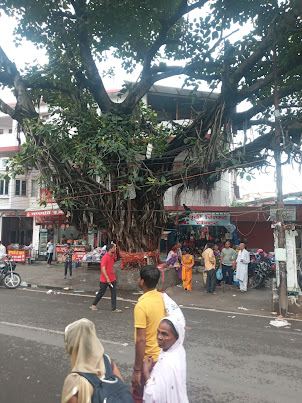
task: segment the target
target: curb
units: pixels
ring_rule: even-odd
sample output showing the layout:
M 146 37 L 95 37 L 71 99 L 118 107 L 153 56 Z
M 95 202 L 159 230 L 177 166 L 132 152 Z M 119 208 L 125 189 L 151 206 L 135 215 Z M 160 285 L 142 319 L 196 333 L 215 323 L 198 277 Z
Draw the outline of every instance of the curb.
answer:
M 68 291 L 82 293 L 90 293 L 94 295 L 95 295 L 95 290 L 93 291 L 89 290 L 85 290 L 74 288 L 67 286 L 68 287 L 63 287 L 47 285 L 39 285 L 28 283 L 26 285 L 21 283 L 19 287 L 22 288 L 42 289 L 46 290 L 63 291 L 67 292 Z

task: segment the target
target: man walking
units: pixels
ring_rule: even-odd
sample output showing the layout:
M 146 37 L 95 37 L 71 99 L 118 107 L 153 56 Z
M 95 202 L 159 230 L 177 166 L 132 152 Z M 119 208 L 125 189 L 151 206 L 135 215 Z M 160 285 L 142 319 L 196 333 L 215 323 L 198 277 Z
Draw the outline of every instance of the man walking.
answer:
M 214 294 L 216 294 L 215 290 L 216 286 L 216 275 L 215 264 L 216 260 L 213 252 L 214 244 L 212 243 L 208 243 L 207 245 L 207 249 L 203 252 L 202 257 L 204 258 L 205 264 L 205 270 L 207 274 L 206 287 L 207 293 Z
M 50 239 L 48 243 L 47 244 L 47 266 L 50 266 L 52 263 L 53 253 L 54 247 L 53 243 L 53 239 Z
M 93 303 L 90 307 L 91 310 L 95 311 L 97 310 L 96 306 L 105 293 L 108 286 L 110 287 L 111 295 L 111 304 L 112 312 L 117 313 L 123 312 L 116 308 L 116 278 L 114 273 L 113 266 L 115 259 L 115 254 L 116 248 L 114 244 L 110 244 L 106 246 L 107 253 L 102 257 L 100 267 L 101 265 L 100 288 L 93 302 Z
M 135 360 L 133 368 L 132 380 L 132 393 L 135 403 L 142 403 L 144 387 L 146 380 L 142 371 L 143 361 L 148 357 L 152 357 L 154 366 L 158 359 L 160 351 L 157 340 L 157 329 L 161 320 L 166 316 L 165 305 L 161 293 L 155 289 L 160 277 L 160 272 L 157 267 L 151 265 L 140 268 L 139 285 L 144 294 L 139 298 L 134 310 L 135 345 Z
M 65 259 L 65 272 L 64 279 L 66 279 L 68 268 L 69 266 L 70 279 L 72 279 L 72 257 L 74 253 L 74 251 L 71 247 L 70 243 L 68 243 L 67 246 L 66 252 L 64 253 Z
M 236 256 L 236 252 L 232 247 L 231 249 L 231 245 L 229 241 L 228 240 L 225 244 L 225 248 L 222 249 L 221 253 L 220 264 L 222 268 L 223 276 L 223 281 L 231 287 L 231 286 L 233 282 L 233 273 L 234 275 L 233 267 L 233 263 Z M 227 272 L 228 274 L 228 280 L 227 277 Z
M 241 292 L 246 292 L 247 290 L 248 274 L 248 265 L 250 262 L 250 256 L 249 252 L 245 249 L 245 245 L 244 243 L 240 243 L 239 247 L 239 251 L 236 262 L 237 262 L 236 276 L 239 281 L 240 289 Z

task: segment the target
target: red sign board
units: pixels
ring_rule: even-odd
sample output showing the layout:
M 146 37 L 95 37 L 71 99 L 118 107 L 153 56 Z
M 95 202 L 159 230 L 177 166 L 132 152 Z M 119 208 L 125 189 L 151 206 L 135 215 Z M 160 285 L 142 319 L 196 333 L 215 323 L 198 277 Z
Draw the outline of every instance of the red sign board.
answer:
M 86 254 L 86 252 L 84 251 L 78 251 L 76 252 L 75 250 L 74 256 L 76 261 L 81 261 Z
M 44 217 L 53 216 L 64 215 L 64 213 L 62 210 L 58 209 L 56 210 L 51 210 L 33 211 L 27 212 L 27 217 Z
M 22 250 L 8 250 L 8 255 L 11 255 L 13 260 L 16 262 L 25 262 L 25 255 L 26 251 Z

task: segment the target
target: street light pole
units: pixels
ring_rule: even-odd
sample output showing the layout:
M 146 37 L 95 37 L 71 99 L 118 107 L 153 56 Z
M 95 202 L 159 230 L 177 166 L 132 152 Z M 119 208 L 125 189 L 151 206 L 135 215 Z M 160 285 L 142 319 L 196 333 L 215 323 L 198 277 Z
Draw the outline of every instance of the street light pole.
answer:
M 276 185 L 277 201 L 276 218 L 277 224 L 275 228 L 278 240 L 278 248 L 285 248 L 285 240 L 284 217 L 284 207 L 282 185 L 282 179 L 281 146 L 282 138 L 280 117 L 279 104 L 278 79 L 276 54 L 275 50 L 273 55 L 274 75 L 274 96 L 275 118 L 275 139 L 274 156 L 276 168 Z M 286 261 L 279 261 L 279 274 L 280 278 L 279 289 L 279 314 L 285 317 L 287 313 L 287 276 Z

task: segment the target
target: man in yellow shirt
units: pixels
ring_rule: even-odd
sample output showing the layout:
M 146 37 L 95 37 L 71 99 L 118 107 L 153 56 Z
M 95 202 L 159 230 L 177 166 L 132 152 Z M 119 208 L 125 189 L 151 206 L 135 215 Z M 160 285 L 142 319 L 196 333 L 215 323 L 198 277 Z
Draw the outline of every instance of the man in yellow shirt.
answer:
M 207 293 L 216 294 L 215 290 L 216 286 L 216 282 L 215 257 L 213 251 L 214 244 L 212 243 L 208 243 L 207 245 L 207 249 L 203 252 L 202 257 L 204 258 L 205 264 L 205 270 L 207 274 L 207 278 L 206 285 Z
M 135 403 L 142 403 L 143 393 L 145 381 L 142 369 L 143 361 L 148 357 L 152 357 L 154 364 L 157 362 L 159 354 L 161 350 L 158 345 L 157 340 L 157 329 L 161 320 L 166 316 L 165 305 L 161 293 L 155 289 L 160 277 L 160 271 L 154 265 L 148 265 L 140 269 L 139 285 L 144 293 L 139 299 L 134 309 L 135 344 L 135 360 L 132 377 L 132 393 Z

